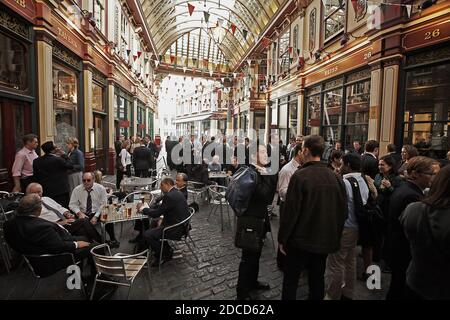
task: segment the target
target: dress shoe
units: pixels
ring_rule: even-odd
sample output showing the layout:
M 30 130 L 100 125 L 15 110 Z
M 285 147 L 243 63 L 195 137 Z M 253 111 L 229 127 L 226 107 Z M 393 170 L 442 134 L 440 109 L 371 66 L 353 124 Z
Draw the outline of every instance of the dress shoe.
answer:
M 265 291 L 270 290 L 270 285 L 268 283 L 264 282 L 262 282 L 258 281 L 256 285 L 254 286 L 254 290 L 258 290 Z
M 119 242 L 116 240 L 111 240 L 113 241 L 109 241 L 108 244 L 110 247 L 111 248 L 119 248 L 120 246 L 120 242 Z

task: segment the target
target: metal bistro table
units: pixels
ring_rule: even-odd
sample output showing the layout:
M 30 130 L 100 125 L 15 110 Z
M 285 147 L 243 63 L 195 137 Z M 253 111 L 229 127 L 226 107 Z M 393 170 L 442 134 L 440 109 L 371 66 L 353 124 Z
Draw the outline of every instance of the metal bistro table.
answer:
M 135 188 L 140 188 L 148 186 L 150 186 L 156 182 L 157 180 L 153 178 L 147 178 L 131 177 L 129 178 L 124 178 L 121 183 L 121 187 L 123 191 L 128 192 L 126 191 L 130 192 L 134 191 Z
M 215 181 L 216 182 L 220 185 L 222 182 L 226 187 L 228 184 L 229 178 L 226 172 L 222 171 L 220 172 L 209 172 L 209 180 Z
M 125 203 L 127 204 L 107 205 L 108 209 L 108 213 L 105 221 L 103 211 L 100 217 L 101 228 L 102 238 L 103 243 L 107 242 L 106 241 L 106 232 L 105 228 L 107 224 L 111 224 L 122 223 L 132 221 L 148 219 L 148 216 L 144 215 L 138 213 L 136 207 L 138 203 Z M 125 209 L 131 209 L 131 215 L 127 215 Z

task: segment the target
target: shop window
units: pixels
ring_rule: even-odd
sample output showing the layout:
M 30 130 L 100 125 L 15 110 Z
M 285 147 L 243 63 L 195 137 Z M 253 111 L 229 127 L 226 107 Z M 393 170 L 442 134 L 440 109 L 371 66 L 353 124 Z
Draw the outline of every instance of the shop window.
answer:
M 64 67 L 55 64 L 53 67 L 53 87 L 55 122 L 55 144 L 67 152 L 66 141 L 69 137 L 78 137 L 77 132 L 77 108 L 78 98 L 77 83 L 78 79 L 76 73 L 73 71 Z
M 370 80 L 367 81 L 357 82 L 346 87 L 346 140 L 345 138 L 346 143 L 345 147 L 348 149 L 352 147 L 351 144 L 357 139 L 363 143 L 367 140 L 368 132 L 370 93 Z
M 417 68 L 407 72 L 406 81 L 405 113 L 404 124 L 404 144 L 415 144 L 421 154 L 433 157 L 444 158 L 449 149 L 450 142 L 448 132 L 450 123 L 450 97 L 448 93 L 450 90 L 450 64 L 443 64 L 430 67 Z
M 289 70 L 290 63 L 289 60 L 290 55 L 289 51 L 290 37 L 290 31 L 288 28 L 285 33 L 280 37 L 279 54 L 279 58 L 281 61 L 280 69 L 280 73 L 282 73 Z
M 92 108 L 95 110 L 100 111 L 104 111 L 104 91 L 103 87 L 94 83 L 92 85 Z
M 329 40 L 343 31 L 345 27 L 345 18 L 346 10 L 345 5 L 346 1 L 342 0 L 323 0 L 324 8 L 324 18 L 325 42 Z
M 93 14 L 93 18 L 96 23 L 97 28 L 104 34 L 105 34 L 105 3 L 104 5 L 105 0 L 93 0 L 93 8 L 92 12 Z
M 297 99 L 289 101 L 289 134 L 287 138 L 295 137 L 297 133 L 298 123 L 298 106 Z M 285 144 L 288 142 L 284 140 Z
M 17 41 L 0 33 L 0 85 L 19 90 L 26 90 L 28 87 L 27 63 L 28 59 L 28 54 L 24 45 Z
M 315 135 L 320 134 L 320 130 L 321 108 L 321 96 L 319 95 L 311 95 L 313 96 L 308 96 L 306 101 L 307 109 L 307 117 L 306 126 L 307 134 L 311 134 Z

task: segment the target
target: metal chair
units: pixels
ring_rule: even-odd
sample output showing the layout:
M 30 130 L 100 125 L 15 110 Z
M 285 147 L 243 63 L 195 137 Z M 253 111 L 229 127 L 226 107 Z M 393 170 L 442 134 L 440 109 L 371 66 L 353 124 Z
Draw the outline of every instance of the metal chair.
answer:
M 108 182 L 106 181 L 102 181 L 100 184 L 104 186 L 107 190 L 109 188 L 114 191 L 117 191 L 116 184 L 114 183 Z
M 135 278 L 145 266 L 147 266 L 148 272 L 148 279 L 149 289 L 151 289 L 150 284 L 150 268 L 148 267 L 149 255 L 149 251 L 148 249 L 140 253 L 131 255 L 120 253 L 113 255 L 112 256 L 110 248 L 106 243 L 95 247 L 90 251 L 93 257 L 97 271 L 93 287 L 90 298 L 92 301 L 96 288 L 97 282 L 119 285 L 128 287 L 127 300 L 128 300 Z M 116 279 L 106 280 L 99 278 L 103 275 L 122 279 L 126 282 L 112 281 Z M 99 250 L 107 247 L 108 255 L 103 255 L 96 253 Z
M 32 255 L 23 255 L 25 262 L 35 278 L 38 280 L 33 290 L 31 299 L 33 298 L 40 284 L 41 279 L 49 277 L 66 268 L 71 265 L 77 265 L 81 263 L 81 261 L 76 262 L 74 257 L 72 253 L 66 253 L 54 254 Z M 87 297 L 85 291 L 83 282 L 80 276 L 80 287 L 83 299 Z
M 1 208 L 0 213 L 0 250 L 1 258 L 4 264 L 6 270 L 9 275 L 11 268 L 12 270 L 12 255 L 11 250 L 4 237 L 3 224 L 8 220 L 8 216 L 12 216 L 13 215 L 13 211 L 5 212 L 4 213 L 3 208 Z
M 187 186 L 188 191 L 188 195 L 192 195 L 193 201 L 196 202 L 197 202 L 197 197 L 202 197 L 203 194 L 206 194 L 208 197 L 208 186 L 202 183 L 193 181 L 188 181 Z
M 193 208 L 189 208 L 189 213 L 190 213 L 189 217 L 182 221 L 176 224 L 166 227 L 162 230 L 162 234 L 160 251 L 159 262 L 159 272 L 161 271 L 162 259 L 163 247 L 165 242 L 169 243 L 170 242 L 179 242 L 183 241 L 194 256 L 197 261 L 199 260 L 193 248 L 196 248 L 195 242 L 192 239 L 190 235 L 191 226 L 190 223 L 195 211 Z M 167 232 L 176 228 L 180 226 L 185 226 L 185 234 L 181 236 L 181 240 L 177 240 L 167 239 L 166 236 Z M 190 246 L 188 239 L 189 239 L 193 247 Z
M 213 185 L 208 187 L 208 190 L 210 194 L 210 203 L 212 206 L 207 219 L 208 222 L 210 217 L 213 213 L 217 212 L 217 208 L 219 207 L 221 220 L 221 228 L 222 232 L 224 230 L 223 211 L 223 206 L 225 206 L 227 210 L 228 219 L 230 223 L 230 227 L 231 226 L 231 222 L 228 202 L 225 198 L 225 193 L 227 189 L 227 187 L 217 185 Z

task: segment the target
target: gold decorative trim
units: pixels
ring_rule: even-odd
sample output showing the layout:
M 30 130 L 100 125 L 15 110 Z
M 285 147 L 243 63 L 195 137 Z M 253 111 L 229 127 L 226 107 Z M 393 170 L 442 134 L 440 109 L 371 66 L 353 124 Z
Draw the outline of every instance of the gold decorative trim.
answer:
M 6 12 L 4 11 L 0 11 L 0 24 L 2 27 L 7 29 L 12 32 L 28 39 L 30 39 L 30 32 L 29 27 L 18 19 L 10 15 Z
M 59 59 L 78 70 L 81 70 L 81 64 L 80 60 L 76 58 L 73 54 L 68 53 L 65 49 L 63 49 L 58 46 L 53 46 L 52 52 L 54 57 L 58 58 Z

